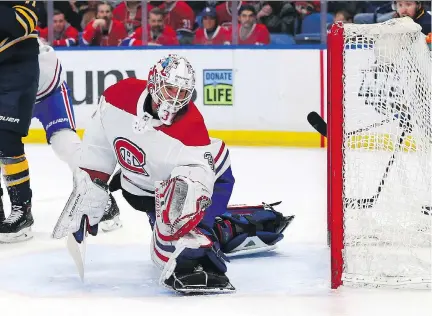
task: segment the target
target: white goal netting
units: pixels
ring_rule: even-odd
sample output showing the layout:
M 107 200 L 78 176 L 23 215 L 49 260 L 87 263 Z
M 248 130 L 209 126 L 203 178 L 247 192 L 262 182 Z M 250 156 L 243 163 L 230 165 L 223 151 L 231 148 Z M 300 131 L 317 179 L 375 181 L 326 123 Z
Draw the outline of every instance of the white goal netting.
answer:
M 344 284 L 365 285 L 413 286 L 430 287 L 432 270 L 431 226 L 432 216 L 426 214 L 432 205 L 432 131 L 431 118 L 432 68 L 431 55 L 420 27 L 409 18 L 391 20 L 381 24 L 365 25 L 344 24 L 343 117 L 343 187 L 344 209 L 343 271 L 342 278 Z

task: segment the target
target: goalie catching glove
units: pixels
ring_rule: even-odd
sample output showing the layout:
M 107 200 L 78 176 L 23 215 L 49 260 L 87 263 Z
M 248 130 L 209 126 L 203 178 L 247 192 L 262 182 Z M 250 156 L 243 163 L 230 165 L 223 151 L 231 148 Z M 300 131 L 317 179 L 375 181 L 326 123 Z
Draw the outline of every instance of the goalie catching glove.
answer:
M 97 178 L 92 181 L 88 173 L 83 170 L 78 168 L 74 173 L 74 181 L 73 190 L 59 218 L 52 234 L 52 238 L 60 239 L 67 236 L 70 233 L 75 233 L 80 230 L 82 219 L 85 215 L 87 217 L 88 225 L 88 231 L 93 235 L 97 235 L 97 226 L 103 217 L 105 209 L 110 198 L 109 196 L 108 185 L 104 182 Z M 75 237 L 80 243 L 79 236 L 83 234 L 75 235 Z

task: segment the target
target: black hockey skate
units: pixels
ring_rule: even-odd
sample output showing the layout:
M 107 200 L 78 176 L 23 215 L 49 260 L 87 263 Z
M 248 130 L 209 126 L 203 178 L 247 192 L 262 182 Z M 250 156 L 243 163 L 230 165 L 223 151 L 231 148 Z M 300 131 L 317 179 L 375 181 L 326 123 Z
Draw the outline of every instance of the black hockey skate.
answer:
M 197 265 L 194 269 L 184 269 L 176 267 L 175 272 L 166 280 L 164 282 L 166 286 L 182 294 L 213 294 L 234 292 L 235 289 L 225 274 L 220 272 L 209 270 L 210 269 L 205 270 L 201 265 Z
M 3 203 L 2 199 L 3 195 L 3 192 L 1 188 L 0 189 L 0 223 L 4 221 L 5 220 L 5 216 Z
M 105 212 L 101 220 L 100 225 L 101 229 L 105 232 L 110 232 L 118 229 L 122 227 L 122 223 L 119 217 L 120 216 L 120 212 L 117 204 L 112 194 L 110 194 L 110 199 L 105 210 Z
M 7 243 L 11 243 L 23 241 L 27 240 L 32 238 L 31 228 L 34 223 L 33 217 L 31 211 L 31 202 L 29 201 L 21 205 L 12 205 L 12 210 L 10 216 L 0 223 L 0 242 Z

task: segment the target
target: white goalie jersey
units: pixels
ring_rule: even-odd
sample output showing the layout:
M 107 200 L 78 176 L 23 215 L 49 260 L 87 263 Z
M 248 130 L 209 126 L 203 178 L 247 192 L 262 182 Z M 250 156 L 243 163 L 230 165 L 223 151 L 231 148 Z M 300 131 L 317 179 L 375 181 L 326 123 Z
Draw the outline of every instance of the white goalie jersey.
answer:
M 145 98 L 151 98 L 146 89 L 146 81 L 130 78 L 121 81 L 107 89 L 101 98 L 98 108 L 92 117 L 84 136 L 79 167 L 112 175 L 118 162 L 122 171 L 121 182 L 122 188 L 135 195 L 142 196 L 154 196 L 155 181 L 163 181 L 179 175 L 201 183 L 212 194 L 216 174 L 225 171 L 231 162 L 226 158 L 221 166 L 222 159 L 215 159 L 217 155 L 225 154 L 224 143 L 218 140 L 211 141 L 202 117 L 195 105 L 191 101 L 186 111 L 170 126 L 164 125 L 149 113 L 144 111 Z M 216 173 L 215 160 L 218 162 Z

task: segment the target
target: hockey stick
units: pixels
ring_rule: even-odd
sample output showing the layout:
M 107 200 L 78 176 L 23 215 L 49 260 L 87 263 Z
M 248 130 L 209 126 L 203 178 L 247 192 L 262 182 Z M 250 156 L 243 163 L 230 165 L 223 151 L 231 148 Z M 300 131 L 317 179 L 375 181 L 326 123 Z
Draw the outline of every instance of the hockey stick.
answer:
M 380 195 L 384 186 L 389 173 L 391 167 L 394 163 L 396 159 L 396 154 L 400 149 L 405 139 L 406 132 L 407 131 L 403 130 L 400 137 L 397 145 L 391 156 L 387 165 L 384 173 L 378 186 L 376 194 L 369 198 L 364 199 L 344 198 L 344 203 L 345 207 L 352 207 L 365 209 L 366 208 L 370 208 L 374 206 Z
M 85 269 L 85 265 L 86 243 L 86 238 L 85 236 L 83 240 L 80 245 L 76 240 L 72 233 L 70 233 L 67 237 L 67 243 L 66 243 L 68 251 L 74 262 L 76 266 L 79 275 L 82 282 L 84 282 Z
M 307 117 L 308 122 L 309 122 L 314 129 L 319 132 L 322 136 L 327 137 L 327 124 L 324 120 L 318 113 L 314 112 L 310 112 Z M 367 126 L 348 133 L 347 132 L 345 137 L 349 137 L 357 134 L 363 132 L 367 131 L 373 128 L 379 127 L 385 124 L 390 122 L 390 119 L 386 119 L 381 121 Z
M 322 136 L 327 137 L 327 124 L 321 116 L 316 112 L 313 111 L 308 114 L 307 119 L 309 123 L 315 130 L 319 132 Z
M 380 182 L 376 194 L 369 198 L 361 199 L 348 198 L 344 198 L 344 203 L 345 207 L 354 206 L 358 208 L 370 208 L 374 206 L 381 192 L 389 173 L 391 166 L 395 163 L 396 153 L 398 152 L 404 141 L 406 132 L 405 128 L 411 128 L 408 122 L 407 127 L 401 126 L 404 130 L 402 132 L 397 145 L 391 157 L 390 158 Z M 311 112 L 308 116 L 308 120 L 311 125 L 323 136 L 327 137 L 327 123 L 323 120 L 321 116 L 315 112 Z M 347 132 L 347 136 L 351 136 L 362 131 L 368 130 L 374 127 L 378 127 L 390 121 L 387 119 L 377 123 L 373 124 L 355 131 L 348 133 Z M 411 118 L 408 114 L 408 120 Z
M 87 216 L 83 216 L 81 222 L 80 228 L 78 232 L 74 233 L 69 233 L 67 237 L 67 241 L 66 243 L 68 251 L 74 262 L 78 271 L 81 281 L 84 282 L 85 270 L 85 265 L 86 249 L 87 241 L 86 241 L 88 234 L 87 228 L 88 224 L 88 220 Z M 77 241 L 77 237 L 81 241 L 79 242 Z

